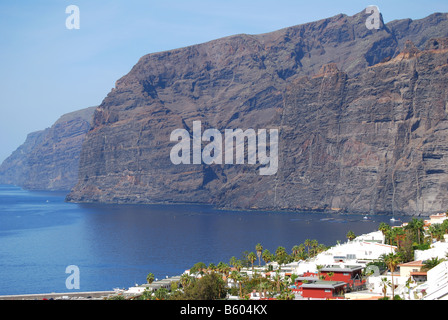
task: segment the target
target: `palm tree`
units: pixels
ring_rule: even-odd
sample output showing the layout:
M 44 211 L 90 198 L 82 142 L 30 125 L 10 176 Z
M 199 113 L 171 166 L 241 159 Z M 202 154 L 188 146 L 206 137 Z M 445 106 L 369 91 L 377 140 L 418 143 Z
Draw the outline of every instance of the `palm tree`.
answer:
M 381 284 L 383 288 L 382 290 L 384 297 L 385 298 L 386 298 L 387 290 L 387 286 L 391 286 L 390 281 L 385 278 L 381 278 Z
M 397 254 L 391 253 L 387 255 L 383 255 L 383 260 L 384 262 L 391 272 L 392 280 L 392 286 L 391 284 L 392 292 L 392 297 L 394 297 L 394 290 L 395 286 L 394 281 L 394 272 L 396 268 L 401 261 L 401 257 Z
M 448 219 L 446 219 L 442 222 L 441 227 L 442 229 L 444 234 L 448 233 Z
M 427 260 L 424 262 L 424 266 L 421 268 L 426 271 L 427 271 L 433 268 L 442 262 L 444 260 L 442 260 L 437 257 L 434 257 L 429 260 Z
M 230 267 L 226 263 L 220 262 L 219 262 L 217 266 L 218 273 L 219 272 L 223 274 L 223 275 L 227 277 L 230 271 Z
M 148 273 L 147 277 L 146 278 L 148 284 L 151 284 L 154 280 L 155 278 L 153 273 Z
M 433 243 L 433 238 L 434 238 L 436 233 L 436 229 L 434 225 L 430 225 L 428 228 L 428 231 L 430 235 L 431 239 L 431 243 Z
M 234 269 L 237 262 L 237 258 L 234 256 L 232 256 L 229 261 L 230 267 L 231 265 Z
M 262 258 L 266 264 L 270 262 L 272 259 L 272 255 L 268 249 L 265 249 L 262 254 Z
M 259 267 L 261 264 L 261 256 L 263 251 L 263 247 L 259 242 L 255 247 L 258 258 L 259 263 Z
M 298 245 L 294 245 L 292 249 L 292 254 L 293 256 L 295 261 L 298 261 L 298 254 L 300 249 Z
M 318 249 L 317 247 L 317 252 L 319 253 L 323 252 L 327 250 L 327 247 L 323 244 L 319 244 Z
M 237 260 L 236 261 L 234 266 L 239 273 L 243 267 L 242 261 L 239 259 Z
M 277 292 L 280 293 L 281 289 L 282 280 L 280 275 L 280 271 L 278 270 L 277 269 L 274 277 L 274 281 L 276 285 L 277 289 Z
M 181 286 L 184 288 L 188 287 L 192 282 L 193 280 L 193 278 L 188 274 L 185 273 L 181 275 L 180 280 Z
M 318 245 L 318 241 L 314 239 L 313 239 L 310 244 L 312 248 L 313 252 L 313 256 L 317 255 L 316 254 L 316 252 L 315 249 L 316 249 Z
M 299 260 L 305 260 L 306 258 L 305 246 L 303 243 L 299 245 L 298 256 L 299 254 Z
M 229 276 L 229 278 L 233 279 L 238 285 L 239 287 L 239 295 L 241 299 L 243 295 L 242 292 L 242 286 L 243 278 L 240 272 L 238 271 L 232 271 Z
M 417 243 L 420 244 L 421 244 L 421 234 L 423 233 L 424 221 L 421 219 L 412 218 L 412 219 L 405 228 L 413 231 L 417 237 Z
M 207 266 L 207 270 L 209 273 L 212 272 L 216 271 L 217 267 L 216 266 L 214 263 L 210 263 L 208 267 Z
M 424 226 L 425 224 L 423 220 L 424 219 L 418 219 L 415 223 L 415 228 L 417 232 L 418 242 L 420 245 L 421 243 L 421 234 L 423 234 L 424 230 Z
M 154 294 L 157 301 L 158 300 L 164 300 L 168 299 L 169 295 L 169 293 L 168 289 L 164 288 L 159 288 L 161 289 L 156 290 Z
M 409 277 L 406 282 L 405 285 L 405 286 L 408 290 L 408 293 L 407 291 L 409 298 L 410 296 L 410 288 L 413 281 L 411 277 Z M 403 291 L 403 298 L 405 298 L 404 293 Z
M 306 239 L 304 243 L 305 247 L 306 246 L 308 254 L 309 256 L 309 249 L 311 245 L 311 241 L 310 239 Z
M 317 268 L 319 279 L 320 277 L 321 269 L 325 266 L 323 265 L 316 265 L 316 270 Z
M 382 232 L 382 233 L 385 237 L 386 239 L 387 237 L 387 236 L 391 228 L 391 226 L 384 222 L 381 222 L 379 226 L 378 230 Z M 387 244 L 387 241 L 386 242 Z
M 285 248 L 281 246 L 279 246 L 276 250 L 275 255 L 276 255 L 275 259 L 278 264 L 279 264 L 279 268 L 281 268 L 281 265 L 286 262 L 287 254 Z
M 207 270 L 207 266 L 202 262 L 198 262 L 190 269 L 190 273 L 200 273 L 198 274 L 203 275 L 205 270 Z
M 349 241 L 351 241 L 356 238 L 356 236 L 354 232 L 350 230 L 350 232 L 349 230 L 346 236 Z
M 401 241 L 406 237 L 405 232 L 403 228 L 398 227 L 396 228 L 392 228 L 390 232 L 390 235 L 392 239 L 396 241 L 397 247 L 399 249 L 400 249 Z
M 435 241 L 440 241 L 443 236 L 444 232 L 444 231 L 441 224 L 437 223 L 438 224 L 433 224 L 429 226 L 428 230 L 431 236 L 431 241 L 432 243 L 432 238 L 434 238 L 437 240 Z
M 254 262 L 256 261 L 257 257 L 255 254 L 256 253 L 250 252 L 247 257 L 248 259 L 251 263 L 252 267 L 252 272 L 254 269 Z
M 271 284 L 270 280 L 265 280 L 267 281 L 264 281 L 260 284 L 261 288 L 263 291 L 263 297 L 266 298 L 267 296 L 267 290 L 268 290 L 271 288 Z

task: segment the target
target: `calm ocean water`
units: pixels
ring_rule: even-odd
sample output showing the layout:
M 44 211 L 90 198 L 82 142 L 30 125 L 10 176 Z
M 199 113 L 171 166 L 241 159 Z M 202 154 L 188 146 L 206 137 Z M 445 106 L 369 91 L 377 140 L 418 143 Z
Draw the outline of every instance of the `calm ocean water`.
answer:
M 29 192 L 16 187 L 2 185 L 0 189 L 0 295 L 36 293 L 108 290 L 119 287 L 125 288 L 146 282 L 146 276 L 150 271 L 159 279 L 180 274 L 197 262 L 211 263 L 228 262 L 233 255 L 240 258 L 243 251 L 253 251 L 258 242 L 273 253 L 278 246 L 284 246 L 289 252 L 294 245 L 303 243 L 307 239 L 315 239 L 328 246 L 333 245 L 338 241 L 345 242 L 347 231 L 352 230 L 357 235 L 377 230 L 379 223 L 383 221 L 389 223 L 390 216 L 371 216 L 367 221 L 360 215 L 341 215 L 312 213 L 218 211 L 209 206 L 177 205 L 93 205 L 64 203 L 65 193 L 51 192 Z M 65 283 L 69 275 L 65 272 L 68 265 L 77 265 L 80 272 L 80 290 L 68 290 Z M 400 217 L 403 222 L 410 219 L 405 217 Z

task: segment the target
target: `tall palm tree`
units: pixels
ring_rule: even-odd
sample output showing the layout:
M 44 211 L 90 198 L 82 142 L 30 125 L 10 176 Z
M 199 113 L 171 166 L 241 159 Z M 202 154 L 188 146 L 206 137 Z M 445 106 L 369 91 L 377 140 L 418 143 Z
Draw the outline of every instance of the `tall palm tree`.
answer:
M 309 249 L 311 245 L 311 241 L 310 239 L 306 239 L 304 242 L 304 244 L 307 249 L 307 252 L 309 256 Z
M 429 227 L 429 231 L 430 231 L 432 237 L 435 237 L 436 240 L 439 241 L 443 238 L 444 232 L 443 227 L 442 229 L 442 224 L 438 223 L 436 224 L 434 224 Z
M 281 289 L 282 279 L 280 275 L 280 271 L 278 270 L 277 269 L 274 277 L 274 281 L 276 285 L 277 289 L 277 292 L 280 293 Z
M 180 280 L 181 286 L 184 288 L 188 287 L 192 282 L 193 280 L 193 278 L 188 274 L 185 273 L 181 275 Z
M 390 232 L 391 226 L 384 222 L 381 222 L 378 228 L 378 230 L 382 232 L 383 236 L 385 236 L 386 244 L 387 242 L 387 237 L 389 230 Z
M 424 221 L 421 219 L 419 219 L 414 222 L 415 229 L 417 233 L 418 244 L 421 244 L 421 234 L 423 234 L 424 230 Z
M 153 273 L 148 273 L 147 277 L 146 278 L 148 284 L 151 284 L 154 280 L 155 278 Z
M 384 262 L 391 272 L 392 280 L 392 286 L 391 284 L 392 292 L 392 298 L 394 298 L 394 291 L 395 287 L 394 280 L 394 272 L 396 269 L 396 268 L 401 261 L 401 257 L 398 254 L 390 253 L 391 254 L 383 255 L 383 260 Z
M 267 296 L 267 290 L 269 290 L 270 289 L 272 285 L 270 280 L 268 279 L 265 281 L 261 282 L 260 286 L 263 291 L 263 297 L 266 298 Z
M 265 249 L 262 254 L 262 258 L 263 260 L 266 264 L 270 262 L 272 259 L 272 255 L 268 249 Z
M 229 261 L 229 265 L 233 267 L 234 269 L 235 267 L 236 262 L 237 264 L 237 258 L 234 256 L 232 256 Z
M 263 251 L 263 247 L 259 242 L 255 247 L 256 253 L 258 257 L 259 265 L 260 267 L 261 265 L 261 256 Z
M 428 231 L 430 235 L 431 239 L 431 243 L 433 242 L 433 238 L 435 237 L 437 231 L 435 225 L 431 225 L 428 227 Z
M 285 248 L 281 246 L 279 246 L 276 250 L 275 255 L 276 255 L 275 259 L 278 264 L 279 264 L 279 268 L 281 269 L 281 265 L 286 262 L 287 254 Z
M 257 258 L 255 254 L 256 253 L 250 252 L 247 257 L 250 262 L 252 266 L 252 272 L 254 269 L 254 262 L 255 262 Z
M 305 246 L 303 243 L 299 245 L 299 248 L 298 253 L 299 257 L 301 260 L 305 260 L 306 258 Z
M 313 252 L 313 256 L 317 255 L 316 254 L 316 251 L 315 251 L 318 245 L 318 241 L 314 239 L 313 239 L 310 244 L 312 248 Z
M 393 240 L 395 240 L 398 249 L 399 249 L 402 242 L 402 240 L 404 240 L 406 236 L 405 231 L 403 228 L 398 227 L 396 228 L 392 228 L 390 232 L 390 235 Z
M 217 266 L 217 270 L 226 277 L 227 277 L 230 271 L 230 267 L 226 263 L 220 262 L 219 262 Z
M 235 283 L 237 283 L 239 287 L 239 295 L 241 299 L 242 297 L 242 284 L 243 278 L 239 271 L 232 271 L 228 277 L 235 281 Z
M 234 269 L 235 267 L 237 271 L 240 272 L 243 266 L 242 262 L 239 258 L 238 260 L 236 260 L 234 267 Z
M 295 261 L 298 261 L 298 254 L 300 249 L 298 245 L 294 245 L 292 248 L 292 254 L 294 258 Z
M 420 234 L 423 233 L 424 221 L 421 219 L 412 218 L 412 220 L 408 222 L 408 223 L 405 228 L 405 229 L 410 230 L 414 233 L 417 238 L 417 243 L 420 244 L 421 244 Z

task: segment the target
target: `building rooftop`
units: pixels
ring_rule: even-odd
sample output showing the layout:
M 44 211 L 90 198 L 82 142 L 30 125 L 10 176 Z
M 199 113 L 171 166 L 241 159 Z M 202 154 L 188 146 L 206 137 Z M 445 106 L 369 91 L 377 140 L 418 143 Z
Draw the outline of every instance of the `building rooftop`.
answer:
M 422 267 L 424 265 L 422 260 L 416 260 L 418 261 L 413 261 L 405 263 L 399 264 L 400 267 Z
M 332 289 L 346 285 L 346 283 L 342 281 L 315 281 L 317 282 L 302 284 L 301 287 L 304 288 L 317 288 L 328 289 Z
M 322 268 L 320 271 L 327 272 L 350 272 L 357 271 L 363 269 L 363 267 L 358 265 L 356 266 L 347 266 L 347 265 L 343 267 L 337 266 L 331 266 Z

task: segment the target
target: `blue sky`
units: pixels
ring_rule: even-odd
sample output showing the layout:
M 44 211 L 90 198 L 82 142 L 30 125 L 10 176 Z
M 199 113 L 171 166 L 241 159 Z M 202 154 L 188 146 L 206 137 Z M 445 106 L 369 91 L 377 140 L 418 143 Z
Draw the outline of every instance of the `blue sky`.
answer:
M 404 18 L 421 19 L 435 12 L 448 12 L 448 1 L 411 1 L 351 1 L 249 0 L 190 0 L 169 0 L 161 1 L 143 0 L 47 0 L 43 1 L 29 0 L 0 0 L 0 163 L 25 140 L 28 133 L 51 126 L 62 114 L 94 105 L 99 105 L 114 85 L 115 81 L 128 72 L 141 56 L 150 53 L 187 46 L 238 33 L 258 34 L 329 17 L 342 13 L 353 15 L 363 10 L 369 5 L 377 5 L 386 22 Z M 74 4 L 80 8 L 80 30 L 68 30 L 64 22 L 69 15 L 65 13 L 66 6 Z

